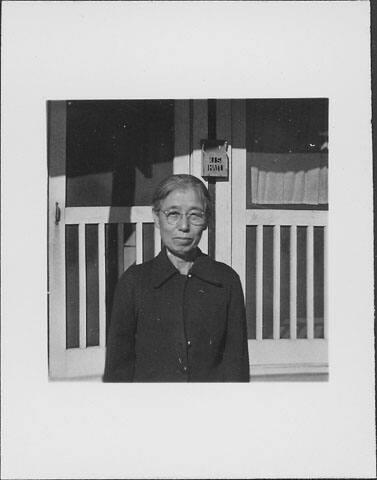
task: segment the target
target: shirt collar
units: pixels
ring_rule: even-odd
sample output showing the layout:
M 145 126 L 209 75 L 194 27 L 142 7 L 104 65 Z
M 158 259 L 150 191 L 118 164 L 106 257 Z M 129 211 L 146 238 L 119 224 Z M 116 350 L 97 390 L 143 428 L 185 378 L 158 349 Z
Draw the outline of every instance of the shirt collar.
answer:
M 217 286 L 222 286 L 222 281 L 219 275 L 218 269 L 216 267 L 216 263 L 207 255 L 203 253 L 198 248 L 198 254 L 189 273 L 199 278 L 204 281 Z M 152 274 L 152 282 L 155 288 L 158 288 L 167 281 L 174 275 L 179 273 L 179 272 L 169 259 L 164 247 L 154 260 L 154 264 Z

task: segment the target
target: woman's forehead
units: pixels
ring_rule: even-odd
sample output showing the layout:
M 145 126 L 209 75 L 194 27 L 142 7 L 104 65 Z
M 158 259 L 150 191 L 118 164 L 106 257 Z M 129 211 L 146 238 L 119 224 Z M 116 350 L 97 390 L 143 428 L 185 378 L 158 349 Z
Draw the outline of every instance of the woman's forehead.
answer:
M 166 198 L 161 201 L 161 205 L 164 208 L 172 206 L 178 207 L 180 206 L 191 207 L 195 207 L 199 208 L 204 209 L 204 203 L 202 197 L 197 189 L 192 187 L 186 188 L 179 188 L 172 191 Z

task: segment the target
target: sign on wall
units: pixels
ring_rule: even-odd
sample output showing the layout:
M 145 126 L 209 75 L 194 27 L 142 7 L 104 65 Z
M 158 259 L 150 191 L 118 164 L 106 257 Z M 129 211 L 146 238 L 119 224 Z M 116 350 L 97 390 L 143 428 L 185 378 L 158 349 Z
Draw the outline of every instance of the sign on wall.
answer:
M 227 142 L 223 140 L 202 140 L 202 177 L 213 177 L 228 178 L 228 165 L 227 146 Z

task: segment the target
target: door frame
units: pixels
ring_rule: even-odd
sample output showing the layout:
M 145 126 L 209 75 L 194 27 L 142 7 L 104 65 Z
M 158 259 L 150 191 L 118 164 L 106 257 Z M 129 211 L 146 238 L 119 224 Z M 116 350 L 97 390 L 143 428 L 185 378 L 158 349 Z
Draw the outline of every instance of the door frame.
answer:
M 104 281 L 99 280 L 100 345 L 96 347 L 85 347 L 85 301 L 85 273 L 81 267 L 80 286 L 80 303 L 82 310 L 80 317 L 80 348 L 66 348 L 66 297 L 65 224 L 78 224 L 79 236 L 79 256 L 85 264 L 85 254 L 83 238 L 85 238 L 85 223 L 99 223 L 98 239 L 99 268 L 105 270 L 104 224 L 109 222 L 111 209 L 111 223 L 117 223 L 127 218 L 130 223 L 136 223 L 136 232 L 140 237 L 142 222 L 153 222 L 151 206 L 135 207 L 66 207 L 66 141 L 67 101 L 51 101 L 47 103 L 48 115 L 48 285 L 49 311 L 48 326 L 49 372 L 50 379 L 68 379 L 88 377 L 100 378 L 104 369 L 105 355 L 105 320 L 106 314 Z M 208 135 L 208 109 L 206 100 L 174 100 L 174 146 L 173 173 L 190 173 L 201 178 L 201 152 L 200 141 Z M 208 250 L 208 232 L 204 231 L 199 247 L 205 254 Z M 158 229 L 155 229 L 155 255 L 159 253 L 160 238 Z M 140 250 L 136 249 L 137 264 L 143 260 Z M 60 217 L 57 222 L 56 214 Z
M 226 262 L 239 274 L 246 297 L 246 224 L 259 225 L 259 235 L 262 231 L 263 225 L 275 224 L 292 225 L 295 233 L 297 224 L 310 225 L 311 230 L 314 224 L 324 226 L 325 243 L 324 260 L 326 270 L 327 262 L 327 211 L 293 210 L 254 210 L 246 208 L 246 100 L 242 99 L 218 100 L 216 105 L 217 115 L 216 124 L 217 138 L 228 141 L 229 173 L 229 182 L 217 182 L 216 189 L 216 260 Z M 310 373 L 328 373 L 328 339 L 327 304 L 327 277 L 325 272 L 325 290 L 324 338 L 297 339 L 291 327 L 292 339 L 280 339 L 276 337 L 270 340 L 259 338 L 255 340 L 248 339 L 251 375 Z M 275 255 L 279 254 L 278 246 L 280 240 L 279 229 L 275 227 Z M 256 308 L 261 309 L 261 290 Z M 262 275 L 261 257 L 257 269 Z M 274 302 L 280 302 L 278 296 Z

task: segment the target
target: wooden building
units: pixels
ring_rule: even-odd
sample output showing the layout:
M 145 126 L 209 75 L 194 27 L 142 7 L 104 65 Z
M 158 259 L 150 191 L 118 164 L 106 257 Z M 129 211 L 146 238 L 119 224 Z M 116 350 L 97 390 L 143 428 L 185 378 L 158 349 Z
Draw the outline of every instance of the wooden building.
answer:
M 201 241 L 200 248 L 216 259 L 232 266 L 240 275 L 246 298 L 251 378 L 326 378 L 328 371 L 327 264 L 328 99 L 239 99 L 191 100 L 48 101 L 49 214 L 49 371 L 51 379 L 100 379 L 103 372 L 107 331 L 114 287 L 118 277 L 129 265 L 151 259 L 161 249 L 159 231 L 154 228 L 151 209 L 152 192 L 161 179 L 172 173 L 190 173 L 199 177 L 207 184 L 213 199 L 213 218 Z M 225 178 L 202 178 L 202 140 L 227 141 L 228 173 Z

